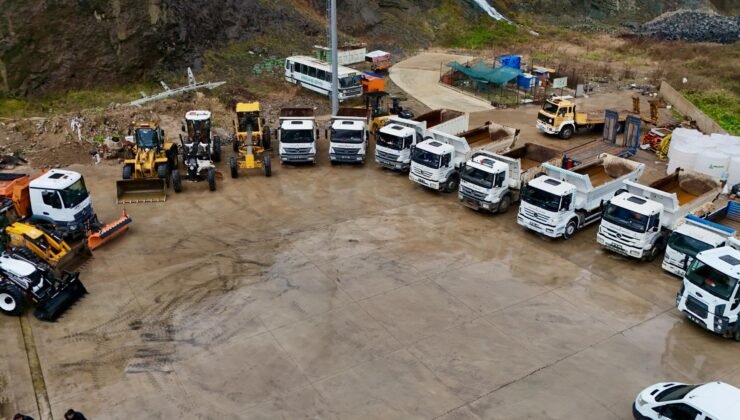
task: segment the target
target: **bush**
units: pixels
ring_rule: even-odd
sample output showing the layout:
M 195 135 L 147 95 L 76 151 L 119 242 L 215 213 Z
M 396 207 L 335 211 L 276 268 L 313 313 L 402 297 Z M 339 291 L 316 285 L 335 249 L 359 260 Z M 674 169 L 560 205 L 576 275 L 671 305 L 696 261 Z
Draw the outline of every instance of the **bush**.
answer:
M 687 99 L 689 100 L 708 116 L 713 119 L 724 129 L 733 135 L 740 135 L 740 98 L 725 90 L 715 90 L 713 91 L 698 92 L 696 91 L 684 93 Z

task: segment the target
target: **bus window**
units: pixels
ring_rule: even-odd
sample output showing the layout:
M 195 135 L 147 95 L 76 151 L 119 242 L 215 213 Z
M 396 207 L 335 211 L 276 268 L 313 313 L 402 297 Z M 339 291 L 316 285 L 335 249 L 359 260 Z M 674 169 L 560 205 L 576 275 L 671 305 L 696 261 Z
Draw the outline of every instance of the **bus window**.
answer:
M 317 77 L 317 69 L 313 67 L 309 67 L 308 70 L 308 76 L 311 77 Z
M 318 70 L 317 75 L 317 79 L 325 81 L 326 79 L 326 72 L 323 70 Z

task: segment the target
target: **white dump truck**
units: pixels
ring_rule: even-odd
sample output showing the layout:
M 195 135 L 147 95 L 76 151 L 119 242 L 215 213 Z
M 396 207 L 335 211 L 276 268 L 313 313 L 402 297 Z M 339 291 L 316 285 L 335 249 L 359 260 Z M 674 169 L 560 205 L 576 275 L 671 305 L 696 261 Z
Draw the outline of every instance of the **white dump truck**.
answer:
M 687 268 L 699 252 L 728 245 L 739 249 L 737 237 L 740 228 L 740 202 L 729 201 L 726 205 L 710 214 L 705 219 L 691 215 L 686 216 L 685 223 L 679 225 L 670 235 L 662 264 L 663 269 L 678 276 L 683 277 Z
M 501 140 L 495 140 L 490 136 L 478 136 L 469 140 L 464 137 L 460 137 L 432 130 L 428 131 L 425 140 L 412 147 L 409 179 L 421 185 L 438 191 L 451 192 L 457 191 L 460 181 L 460 173 L 466 161 L 470 159 L 474 152 L 485 150 L 495 152 L 501 152 L 511 146 L 512 142 L 508 141 L 508 137 Z
M 441 133 L 455 134 L 463 132 L 468 129 L 469 117 L 467 113 L 444 109 L 440 109 L 419 116 L 411 120 L 398 117 L 390 117 L 385 125 L 377 132 L 376 139 L 375 159 L 377 163 L 384 167 L 394 170 L 405 171 L 409 170 L 411 163 L 411 147 L 424 139 L 432 128 Z
M 279 143 L 279 154 L 281 163 L 290 162 L 309 162 L 314 163 L 316 155 L 316 142 L 319 136 L 313 108 L 284 108 L 280 110 L 278 135 Z
M 690 264 L 683 279 L 682 286 L 676 297 L 676 307 L 691 320 L 703 328 L 721 335 L 740 341 L 740 251 L 732 247 L 725 246 L 699 252 Z
M 368 132 L 368 111 L 363 108 L 340 108 L 336 116 L 332 117 L 330 131 L 326 133 L 326 137 L 330 139 L 329 150 L 329 157 L 332 164 L 339 162 L 360 163 L 364 163 L 367 155 L 369 133 Z
M 562 157 L 562 152 L 551 148 L 530 143 L 524 145 L 500 154 L 484 151 L 475 152 L 462 169 L 458 198 L 462 204 L 474 210 L 505 213 L 511 205 L 519 201 L 522 187 L 537 174 L 541 172 L 543 163 L 555 165 L 559 163 Z
M 624 188 L 611 198 L 605 207 L 597 235 L 597 242 L 609 250 L 625 256 L 652 261 L 666 248 L 670 235 L 679 225 L 684 223 L 684 216 L 691 214 L 705 216 L 712 211 L 712 203 L 721 191 L 720 182 L 703 174 L 678 170 L 673 174 L 658 180 L 647 186 L 627 180 Z
M 543 165 L 543 174 L 532 179 L 523 190 L 517 220 L 519 225 L 553 238 L 561 237 L 568 239 L 573 236 L 578 229 L 599 221 L 604 203 L 613 197 L 618 190 L 624 187 L 624 182 L 628 180 L 637 181 L 644 171 L 644 164 L 606 154 L 602 154 L 595 162 L 569 170 L 564 169 L 548 164 Z

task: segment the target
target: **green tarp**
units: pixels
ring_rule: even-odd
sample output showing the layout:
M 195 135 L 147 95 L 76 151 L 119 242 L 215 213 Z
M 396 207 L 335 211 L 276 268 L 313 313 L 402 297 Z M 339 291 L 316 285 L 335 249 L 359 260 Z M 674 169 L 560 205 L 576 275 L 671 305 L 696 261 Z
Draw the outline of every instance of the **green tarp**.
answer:
M 509 67 L 505 67 L 492 68 L 482 62 L 479 62 L 469 67 L 467 67 L 457 62 L 451 62 L 447 65 L 455 70 L 459 71 L 469 77 L 478 81 L 482 81 L 498 85 L 503 85 L 517 78 L 522 73 L 521 70 Z

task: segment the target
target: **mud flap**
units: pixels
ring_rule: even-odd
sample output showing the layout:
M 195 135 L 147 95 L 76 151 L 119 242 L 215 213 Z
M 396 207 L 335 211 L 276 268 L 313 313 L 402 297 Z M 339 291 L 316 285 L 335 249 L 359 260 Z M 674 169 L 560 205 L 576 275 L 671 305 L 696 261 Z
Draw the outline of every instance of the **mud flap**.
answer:
M 79 279 L 79 273 L 74 273 L 64 272 L 62 276 L 62 280 L 58 283 L 57 288 L 45 299 L 37 304 L 34 315 L 38 320 L 53 322 L 62 314 L 88 292 Z
M 116 184 L 117 192 L 117 204 L 130 203 L 143 203 L 162 202 L 166 201 L 166 179 L 152 178 L 150 179 L 140 179 L 118 180 Z
M 112 223 L 105 225 L 96 232 L 90 233 L 87 239 L 87 247 L 89 250 L 93 250 L 113 239 L 128 230 L 129 225 L 132 221 L 124 209 L 121 217 Z

